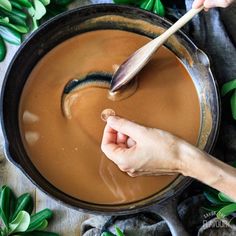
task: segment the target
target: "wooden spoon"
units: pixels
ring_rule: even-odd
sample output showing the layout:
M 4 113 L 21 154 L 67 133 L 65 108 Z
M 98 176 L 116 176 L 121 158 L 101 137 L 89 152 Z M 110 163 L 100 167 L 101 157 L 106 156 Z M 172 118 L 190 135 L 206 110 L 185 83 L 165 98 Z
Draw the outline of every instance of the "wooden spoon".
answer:
M 189 21 L 204 8 L 202 5 L 201 7 L 196 9 L 192 9 L 189 11 L 184 15 L 174 24 L 167 30 L 162 34 L 145 45 L 132 54 L 118 69 L 112 77 L 110 91 L 114 92 L 121 88 L 122 86 L 126 84 L 146 65 L 158 48 L 166 42 L 168 38 L 172 35 Z

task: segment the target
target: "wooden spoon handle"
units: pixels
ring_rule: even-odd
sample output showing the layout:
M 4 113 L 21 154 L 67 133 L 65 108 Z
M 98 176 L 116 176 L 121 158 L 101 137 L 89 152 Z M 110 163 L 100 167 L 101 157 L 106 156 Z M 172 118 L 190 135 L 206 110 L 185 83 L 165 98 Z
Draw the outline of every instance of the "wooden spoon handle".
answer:
M 153 44 L 157 43 L 156 44 L 155 47 L 157 48 L 163 44 L 168 38 L 183 26 L 189 21 L 197 14 L 202 10 L 203 10 L 204 6 L 200 6 L 202 7 L 195 9 L 193 8 L 190 10 L 184 15 L 162 34 L 160 36 L 153 40 Z
M 152 56 L 162 44 L 164 44 L 166 40 L 184 25 L 190 20 L 205 7 L 201 6 L 201 7 L 196 9 L 192 9 L 189 11 L 183 16 L 174 24 L 172 26 L 159 36 L 148 43 L 146 44 L 135 52 L 122 64 L 113 76 L 112 78 L 110 91 L 114 92 L 115 91 L 116 91 L 121 87 L 128 83 L 148 62 L 151 58 Z

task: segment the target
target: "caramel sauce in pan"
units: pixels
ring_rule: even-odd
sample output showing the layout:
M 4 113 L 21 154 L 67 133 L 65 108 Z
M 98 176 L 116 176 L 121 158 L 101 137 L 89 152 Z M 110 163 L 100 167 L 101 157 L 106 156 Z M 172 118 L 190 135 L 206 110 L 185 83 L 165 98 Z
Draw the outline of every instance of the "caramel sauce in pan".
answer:
M 29 157 L 40 173 L 58 189 L 76 198 L 89 202 L 104 204 L 116 204 L 132 202 L 143 199 L 160 191 L 170 184 L 177 176 L 138 177 L 133 178 L 122 172 L 109 160 L 103 154 L 100 147 L 105 122 L 101 120 L 101 113 L 104 109 L 111 108 L 118 115 L 150 127 L 156 127 L 173 133 L 193 144 L 197 144 L 200 122 L 200 108 L 197 93 L 193 83 L 185 68 L 174 54 L 164 47 L 160 48 L 150 62 L 138 75 L 136 91 L 126 98 L 118 100 L 109 98 L 108 87 L 104 86 L 84 86 L 68 95 L 70 99 L 69 105 L 70 117 L 65 116 L 62 111 L 61 97 L 65 86 L 72 78 L 99 71 L 113 73 L 122 62 L 133 52 L 150 40 L 146 37 L 134 33 L 116 30 L 100 30 L 82 34 L 72 38 L 57 46 L 41 59 L 30 74 L 23 91 L 20 102 L 19 121 L 22 139 Z

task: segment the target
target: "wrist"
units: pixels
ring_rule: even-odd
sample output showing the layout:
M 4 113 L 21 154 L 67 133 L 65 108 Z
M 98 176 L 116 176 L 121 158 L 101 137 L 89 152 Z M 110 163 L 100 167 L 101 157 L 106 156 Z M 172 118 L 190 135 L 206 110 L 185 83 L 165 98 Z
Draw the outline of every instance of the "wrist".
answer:
M 196 178 L 198 178 L 198 174 L 202 171 L 202 162 L 203 164 L 205 157 L 206 159 L 206 154 L 200 150 L 190 144 L 186 142 L 182 142 L 180 145 L 179 152 L 179 170 L 182 175 L 191 177 Z
M 187 143 L 182 144 L 181 167 L 181 174 L 197 179 L 202 182 L 209 185 L 213 186 L 222 179 L 222 170 L 221 166 L 223 163 L 209 155 L 203 151 Z
M 188 176 L 196 179 L 218 190 L 223 192 L 232 198 L 236 200 L 236 195 L 234 187 L 236 182 L 236 169 L 228 165 L 206 153 L 187 143 L 181 143 L 180 148 L 179 155 L 180 153 L 180 158 L 179 172 L 185 176 Z

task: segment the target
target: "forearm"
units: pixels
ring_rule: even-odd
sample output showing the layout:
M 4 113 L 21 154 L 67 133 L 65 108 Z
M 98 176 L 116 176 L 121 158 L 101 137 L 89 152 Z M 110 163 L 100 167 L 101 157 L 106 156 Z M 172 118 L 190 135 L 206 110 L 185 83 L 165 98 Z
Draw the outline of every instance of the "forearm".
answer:
M 182 170 L 183 175 L 192 177 L 230 196 L 232 199 L 236 200 L 236 169 L 226 164 L 207 154 L 188 145 L 184 147 L 183 153 Z

